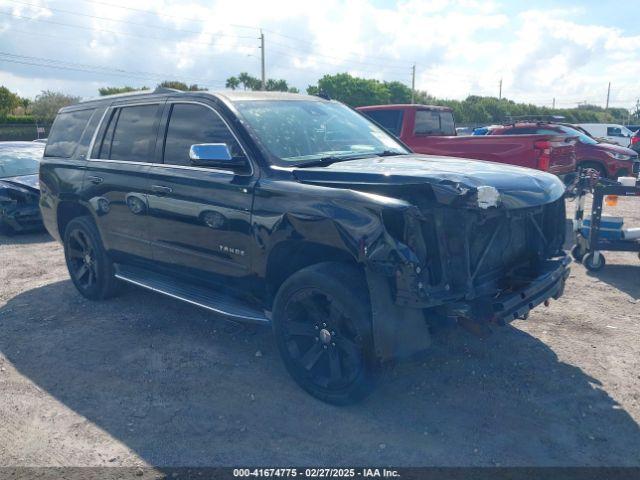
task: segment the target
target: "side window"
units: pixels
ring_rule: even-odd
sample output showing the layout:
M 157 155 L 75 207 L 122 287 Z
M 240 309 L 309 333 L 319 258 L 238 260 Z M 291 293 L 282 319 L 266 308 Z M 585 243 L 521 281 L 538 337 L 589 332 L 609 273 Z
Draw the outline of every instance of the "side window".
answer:
M 419 135 L 456 135 L 454 124 L 453 115 L 450 111 L 421 110 L 417 110 L 415 116 L 414 134 Z
M 177 103 L 173 105 L 167 129 L 164 150 L 164 163 L 175 165 L 190 165 L 189 152 L 191 145 L 207 143 L 226 143 L 233 157 L 244 157 L 242 150 L 229 129 L 219 116 L 212 110 L 202 105 Z
M 535 133 L 537 134 L 554 135 L 561 135 L 562 133 L 557 131 L 546 129 L 537 129 Z
M 156 139 L 156 122 L 159 105 L 139 105 L 137 106 L 123 107 L 119 113 L 113 134 L 110 151 L 109 158 L 119 160 L 142 162 L 147 162 L 151 161 Z
M 607 136 L 614 136 L 619 137 L 623 136 L 621 128 L 617 127 L 607 127 Z
M 82 110 L 62 113 L 57 115 L 49 135 L 44 154 L 47 157 L 55 157 L 70 158 L 73 154 L 83 133 L 88 121 L 95 109 Z
M 368 111 L 362 112 L 366 115 L 382 126 L 394 135 L 400 136 L 403 118 L 403 110 L 386 110 Z
M 537 133 L 535 129 L 531 128 L 524 127 L 522 128 L 516 128 L 506 129 L 499 134 L 506 135 L 522 135 L 535 134 Z

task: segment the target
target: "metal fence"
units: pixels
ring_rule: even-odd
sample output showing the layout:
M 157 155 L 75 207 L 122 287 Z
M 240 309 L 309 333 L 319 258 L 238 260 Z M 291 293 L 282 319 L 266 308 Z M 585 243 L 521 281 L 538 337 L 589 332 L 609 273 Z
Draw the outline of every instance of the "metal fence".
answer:
M 19 123 L 0 123 L 0 141 L 14 141 L 18 140 L 31 141 L 40 138 L 45 138 L 48 136 L 51 125 L 50 123 L 42 123 L 44 124 L 36 123 L 31 124 Z

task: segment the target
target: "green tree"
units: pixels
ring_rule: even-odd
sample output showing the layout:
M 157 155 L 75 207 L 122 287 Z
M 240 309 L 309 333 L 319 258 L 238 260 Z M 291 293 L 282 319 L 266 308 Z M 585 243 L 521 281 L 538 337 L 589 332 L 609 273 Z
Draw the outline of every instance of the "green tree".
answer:
M 162 82 L 157 86 L 160 88 L 170 88 L 183 91 L 206 91 L 206 88 L 200 87 L 196 84 L 188 85 L 184 82 L 172 80 L 172 81 L 167 80 Z
M 244 90 L 259 90 L 261 86 L 261 81 L 255 77 L 251 76 L 246 72 L 242 72 L 238 75 L 238 79 Z
M 20 98 L 14 93 L 4 86 L 0 86 L 0 118 L 4 118 L 8 115 L 16 108 L 20 105 Z
M 24 112 L 24 114 L 26 114 L 28 109 L 32 102 L 29 98 L 23 97 L 24 98 L 20 98 L 20 104 L 23 108 Z
M 391 97 L 388 87 L 384 83 L 374 79 L 366 79 L 352 76 L 346 72 L 340 74 L 323 76 L 318 82 L 317 86 L 311 86 L 307 89 L 307 93 L 312 94 L 316 94 L 323 92 L 335 99 L 354 107 L 377 104 L 388 104 Z
M 240 80 L 236 77 L 234 76 L 230 76 L 232 77 L 227 78 L 226 82 L 225 87 L 230 89 L 232 90 L 236 90 L 240 84 Z
M 286 80 L 282 79 L 277 80 L 273 79 L 268 79 L 265 83 L 265 89 L 268 91 L 275 91 L 288 92 L 289 88 Z
M 80 97 L 72 96 L 64 94 L 64 93 L 46 90 L 36 97 L 32 105 L 32 113 L 37 119 L 46 121 L 53 120 L 60 108 L 80 102 Z
M 139 88 L 127 86 L 121 87 L 103 87 L 98 89 L 100 96 L 105 96 L 109 95 L 125 93 L 137 91 L 147 90 L 149 87 L 139 87 Z

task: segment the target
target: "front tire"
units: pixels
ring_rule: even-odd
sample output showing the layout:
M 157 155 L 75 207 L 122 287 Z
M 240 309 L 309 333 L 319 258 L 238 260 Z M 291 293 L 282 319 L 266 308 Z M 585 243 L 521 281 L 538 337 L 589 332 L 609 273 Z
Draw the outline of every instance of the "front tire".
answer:
M 324 402 L 339 405 L 351 404 L 360 401 L 372 391 L 378 372 L 378 368 L 374 353 L 368 290 L 362 273 L 354 266 L 333 262 L 326 262 L 301 269 L 286 280 L 279 290 L 275 300 L 273 314 L 273 328 L 278 348 L 289 373 L 304 390 Z
M 92 218 L 87 216 L 72 219 L 65 229 L 64 242 L 64 248 L 65 258 L 71 279 L 78 291 L 85 297 L 91 300 L 102 300 L 113 296 L 117 293 L 120 282 L 115 278 L 114 266 L 102 244 L 99 233 Z

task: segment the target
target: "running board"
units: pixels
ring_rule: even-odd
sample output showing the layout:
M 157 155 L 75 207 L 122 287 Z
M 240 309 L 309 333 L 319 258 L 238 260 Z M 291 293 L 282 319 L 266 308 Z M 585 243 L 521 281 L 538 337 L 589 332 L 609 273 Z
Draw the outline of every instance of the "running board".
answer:
M 271 323 L 265 313 L 240 299 L 222 294 L 213 290 L 181 281 L 168 276 L 145 270 L 140 268 L 117 264 L 115 277 L 121 280 L 146 289 L 189 303 L 237 320 L 265 324 Z

